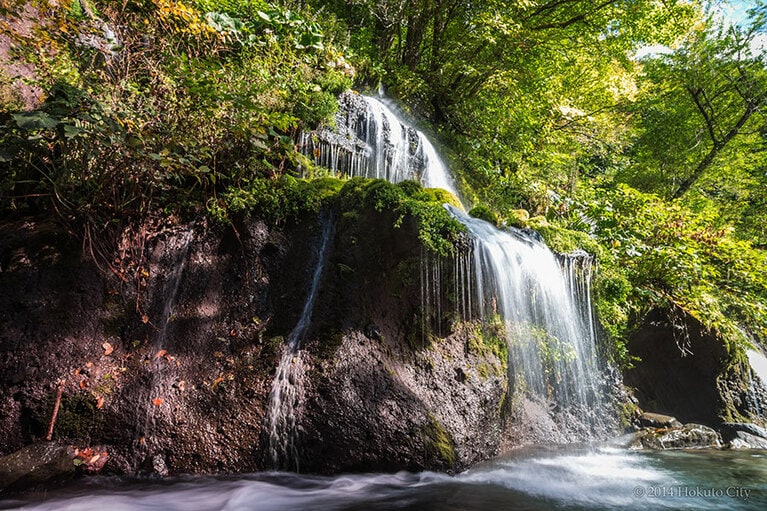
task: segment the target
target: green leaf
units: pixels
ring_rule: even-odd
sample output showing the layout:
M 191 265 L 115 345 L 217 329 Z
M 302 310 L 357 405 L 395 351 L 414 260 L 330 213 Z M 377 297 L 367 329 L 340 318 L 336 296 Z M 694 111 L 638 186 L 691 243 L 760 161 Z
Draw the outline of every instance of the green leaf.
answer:
M 71 139 L 75 138 L 79 135 L 85 130 L 75 125 L 69 124 L 64 124 L 64 134 L 67 139 Z
M 48 129 L 54 128 L 62 121 L 49 115 L 48 113 L 40 111 L 34 111 L 32 112 L 25 112 L 14 114 L 12 115 L 19 128 L 27 130 Z

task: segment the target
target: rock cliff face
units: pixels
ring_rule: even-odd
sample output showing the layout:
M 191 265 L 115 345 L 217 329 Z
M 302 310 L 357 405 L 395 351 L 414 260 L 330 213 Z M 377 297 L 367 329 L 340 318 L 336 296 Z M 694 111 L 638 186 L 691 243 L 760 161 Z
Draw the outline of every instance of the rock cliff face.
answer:
M 762 383 L 750 381 L 748 360 L 737 361 L 737 353 L 728 352 L 725 342 L 712 331 L 707 331 L 698 320 L 677 307 L 669 310 L 654 310 L 647 315 L 629 340 L 629 352 L 640 359 L 624 375 L 625 384 L 634 388 L 640 405 L 643 409 L 671 415 L 686 423 L 691 422 L 717 427 L 724 421 L 742 420 L 761 422 L 759 410 L 764 409 L 765 395 Z
M 268 402 L 277 364 L 287 337 L 300 319 L 316 261 L 321 225 L 314 215 L 278 228 L 244 217 L 231 226 L 210 225 L 201 219 L 193 223 L 161 222 L 125 232 L 113 253 L 95 258 L 75 238 L 49 221 L 29 220 L 2 225 L 0 234 L 0 455 L 8 454 L 45 437 L 60 381 L 64 390 L 54 436 L 62 445 L 97 446 L 110 454 L 104 471 L 116 473 L 201 473 L 257 471 L 274 467 L 269 452 Z M 477 323 L 463 322 L 449 312 L 449 283 L 438 293 L 423 290 L 424 274 L 451 283 L 450 264 L 441 268 L 424 254 L 414 219 L 405 216 L 397 229 L 391 212 L 362 208 L 336 212 L 334 230 L 300 357 L 305 370 L 304 400 L 297 406 L 293 465 L 303 472 L 431 470 L 458 471 L 520 443 L 566 441 L 551 421 L 550 403 L 537 403 L 508 394 L 507 360 Z M 687 356 L 682 357 L 674 336 L 676 321 L 656 311 L 633 337 L 629 349 L 643 359 L 626 376 L 644 409 L 672 414 L 684 421 L 718 426 L 721 420 L 753 421 L 743 376 L 730 364 L 721 342 L 685 315 Z M 577 423 L 578 417 L 563 417 L 564 422 Z
M 212 226 L 205 222 L 153 225 L 144 232 L 125 232 L 119 250 L 96 263 L 69 234 L 49 222 L 29 220 L 0 228 L 0 409 L 0 455 L 12 452 L 45 436 L 58 383 L 64 381 L 64 393 L 53 439 L 77 445 L 98 445 L 110 453 L 105 470 L 118 473 L 244 472 L 271 468 L 265 420 L 270 389 L 283 341 L 299 318 L 310 281 L 319 228 L 315 217 L 276 229 L 252 219 L 241 219 L 234 227 Z M 304 346 L 303 361 L 307 364 L 306 403 L 298 413 L 298 468 L 307 472 L 413 469 L 459 470 L 495 454 L 500 443 L 501 411 L 506 389 L 505 362 L 476 342 L 468 325 L 446 326 L 443 332 L 422 331 L 420 277 L 422 252 L 414 222 L 407 220 L 396 230 L 390 214 L 369 211 L 340 214 Z

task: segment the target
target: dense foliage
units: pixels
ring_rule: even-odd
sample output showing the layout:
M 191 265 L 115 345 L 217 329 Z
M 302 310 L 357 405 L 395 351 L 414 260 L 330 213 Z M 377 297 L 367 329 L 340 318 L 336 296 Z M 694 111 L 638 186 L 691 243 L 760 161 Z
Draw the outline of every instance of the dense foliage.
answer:
M 606 330 L 616 342 L 616 357 L 625 359 L 622 344 L 634 319 L 652 306 L 679 305 L 736 346 L 748 339 L 767 341 L 766 215 L 767 65 L 762 48 L 767 8 L 757 1 L 747 20 L 732 26 L 705 9 L 713 4 L 696 0 L 510 0 L 343 0 L 297 2 L 254 0 L 33 0 L 12 0 L 0 6 L 2 37 L 11 44 L 6 57 L 22 66 L 4 65 L 0 77 L 0 208 L 5 216 L 54 212 L 91 240 L 103 239 L 128 222 L 139 222 L 156 211 L 179 214 L 207 212 L 224 223 L 240 211 L 255 211 L 272 222 L 286 222 L 332 201 L 348 201 L 418 219 L 425 246 L 445 254 L 458 229 L 438 204 L 444 197 L 416 186 L 327 179 L 297 179 L 310 162 L 294 148 L 297 131 L 332 122 L 336 94 L 351 86 L 376 86 L 380 80 L 416 114 L 430 119 L 450 155 L 465 195 L 477 203 L 471 213 L 494 223 L 536 228 L 558 250 L 586 249 L 598 256 L 597 307 Z M 18 95 L 20 70 L 39 98 Z M 662 50 L 637 57 L 638 49 L 663 44 Z
M 289 10 L 262 2 L 185 2 L 166 0 L 140 0 L 123 2 L 70 2 L 68 7 L 45 1 L 33 12 L 14 10 L 17 24 L 32 23 L 32 31 L 7 31 L 15 42 L 14 55 L 37 65 L 39 86 L 48 94 L 44 102 L 30 111 L 5 111 L 2 117 L 2 159 L 9 169 L 1 182 L 2 210 L 26 212 L 55 208 L 62 216 L 87 221 L 99 228 L 118 218 L 139 218 L 157 207 L 176 212 L 203 205 L 218 209 L 218 193 L 247 185 L 252 179 L 279 176 L 296 168 L 293 137 L 300 126 L 325 120 L 336 108 L 334 95 L 351 86 L 351 69 L 316 24 Z

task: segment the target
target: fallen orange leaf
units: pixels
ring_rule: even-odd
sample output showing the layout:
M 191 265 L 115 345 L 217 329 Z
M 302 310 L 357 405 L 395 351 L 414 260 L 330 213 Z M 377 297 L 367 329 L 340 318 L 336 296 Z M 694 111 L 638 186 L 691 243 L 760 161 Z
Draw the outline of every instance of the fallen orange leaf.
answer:
M 158 358 L 163 357 L 167 354 L 167 350 L 163 349 L 161 349 L 156 353 L 155 358 Z
M 97 396 L 96 405 L 97 409 L 101 409 L 103 407 L 104 403 L 104 398 L 100 396 L 98 398 Z
M 152 403 L 156 406 L 161 406 L 164 401 L 162 398 L 156 398 L 152 400 Z
M 79 384 L 79 386 L 81 389 L 85 389 L 87 387 L 87 383 L 86 380 L 81 380 Z
M 104 350 L 104 356 L 108 356 L 114 351 L 114 347 L 108 342 L 103 342 L 102 346 Z

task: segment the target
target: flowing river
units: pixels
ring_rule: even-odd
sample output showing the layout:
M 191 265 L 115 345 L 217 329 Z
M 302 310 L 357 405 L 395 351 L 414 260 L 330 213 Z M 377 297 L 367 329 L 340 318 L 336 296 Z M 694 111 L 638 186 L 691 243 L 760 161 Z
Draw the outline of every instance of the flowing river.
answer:
M 702 450 L 682 451 L 638 451 L 604 444 L 597 446 L 577 445 L 520 449 L 455 476 L 428 472 L 412 473 L 348 475 L 325 477 L 276 472 L 230 477 L 192 477 L 158 480 L 135 480 L 103 477 L 89 478 L 60 489 L 28 494 L 17 500 L 0 501 L 0 509 L 103 511 L 141 510 L 184 511 L 222 510 L 231 511 L 307 510 L 451 510 L 460 511 L 547 510 L 636 510 L 659 509 L 688 510 L 767 510 L 767 451 Z

